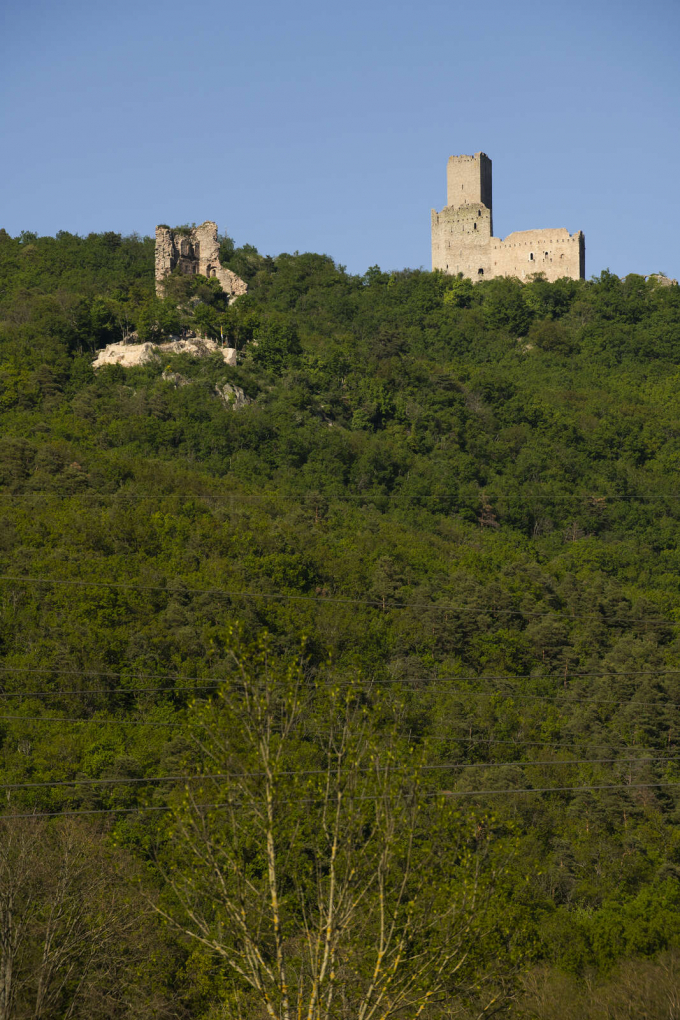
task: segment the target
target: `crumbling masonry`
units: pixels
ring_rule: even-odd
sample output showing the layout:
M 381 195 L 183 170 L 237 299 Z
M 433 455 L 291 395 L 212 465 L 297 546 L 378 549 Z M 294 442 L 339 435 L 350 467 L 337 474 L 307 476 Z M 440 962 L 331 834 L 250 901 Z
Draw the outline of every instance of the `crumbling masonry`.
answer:
M 432 267 L 453 275 L 460 273 L 474 281 L 501 276 L 512 276 L 524 280 L 536 273 L 543 273 L 549 282 L 564 277 L 575 279 L 585 278 L 585 240 L 581 230 L 571 236 L 565 228 L 530 230 L 511 233 L 504 240 L 493 236 L 492 207 L 492 162 L 486 154 L 480 152 L 473 155 L 450 156 L 447 167 L 447 206 L 440 212 L 432 211 Z
M 230 301 L 247 292 L 247 284 L 229 269 L 221 265 L 219 259 L 219 243 L 217 233 L 217 224 L 212 221 L 206 221 L 188 232 L 174 231 L 165 226 L 156 226 L 155 265 L 156 293 L 160 298 L 164 294 L 164 278 L 178 266 L 184 274 L 199 274 L 218 279 L 224 292 L 229 295 Z

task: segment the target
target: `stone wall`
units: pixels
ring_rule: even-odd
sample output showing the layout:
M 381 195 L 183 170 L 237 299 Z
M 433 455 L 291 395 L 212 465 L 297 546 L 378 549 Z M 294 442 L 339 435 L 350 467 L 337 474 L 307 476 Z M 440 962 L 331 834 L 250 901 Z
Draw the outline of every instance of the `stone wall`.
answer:
M 574 279 L 585 278 L 585 241 L 582 231 L 571 236 L 565 228 L 522 231 L 510 234 L 504 240 L 482 232 L 483 219 L 479 219 L 480 228 L 475 232 L 470 230 L 471 218 L 455 218 L 450 214 L 461 212 L 447 208 L 440 213 L 432 212 L 432 269 L 440 269 L 449 274 L 461 273 L 473 280 L 492 278 L 496 276 L 514 276 L 524 281 L 535 273 L 542 272 L 550 282 L 566 276 Z
M 478 261 L 480 266 L 475 266 L 475 271 L 484 264 L 478 260 L 484 259 L 492 236 L 491 219 L 491 210 L 480 204 L 470 204 L 459 207 L 448 206 L 439 213 L 432 211 L 432 263 L 434 269 L 440 269 L 450 273 L 464 272 L 466 276 L 472 275 L 464 269 L 458 269 L 454 266 L 469 266 Z
M 447 165 L 447 206 L 459 207 L 469 204 L 483 204 L 492 214 L 492 162 L 486 154 L 481 152 L 471 156 L 450 156 Z
M 432 210 L 431 220 L 432 238 L 432 268 L 451 274 L 461 273 L 474 281 L 501 276 L 513 276 L 524 281 L 540 271 L 550 282 L 562 277 L 585 278 L 585 240 L 581 230 L 571 236 L 565 228 L 553 228 L 515 232 L 502 239 L 493 236 L 491 161 L 483 152 L 471 156 L 450 157 L 447 167 L 448 205 L 440 212 Z
M 212 221 L 206 221 L 188 233 L 174 231 L 164 226 L 156 226 L 155 265 L 156 293 L 162 298 L 164 290 L 163 283 L 164 278 L 177 267 L 185 274 L 199 274 L 218 279 L 225 293 L 229 295 L 231 300 L 247 292 L 247 284 L 229 269 L 222 266 L 219 260 L 219 243 L 217 233 L 217 224 Z

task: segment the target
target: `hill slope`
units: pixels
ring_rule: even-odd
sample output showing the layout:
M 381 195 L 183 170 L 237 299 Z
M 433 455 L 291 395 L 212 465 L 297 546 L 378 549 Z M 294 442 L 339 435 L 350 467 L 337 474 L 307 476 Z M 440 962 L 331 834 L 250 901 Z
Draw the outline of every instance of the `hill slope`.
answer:
M 152 243 L 115 234 L 14 239 L 0 233 L 0 516 L 4 719 L 0 719 L 3 782 L 52 784 L 12 792 L 7 811 L 112 810 L 92 836 L 133 870 L 145 858 L 158 819 L 113 810 L 165 804 L 173 791 L 139 781 L 186 768 L 185 729 L 207 682 L 232 673 L 235 629 L 242 648 L 268 631 L 270 655 L 285 662 L 304 638 L 306 683 L 355 678 L 370 706 L 379 694 L 397 708 L 401 736 L 439 770 L 431 792 L 509 791 L 465 797 L 465 811 L 502 847 L 512 846 L 505 879 L 492 882 L 494 913 L 504 919 L 466 977 L 465 1007 L 473 1016 L 475 981 L 507 990 L 530 970 L 534 998 L 516 1000 L 539 1016 L 554 1015 L 539 982 L 555 983 L 551 970 L 605 976 L 623 959 L 636 988 L 653 958 L 680 945 L 677 739 L 680 660 L 678 641 L 680 290 L 636 277 L 522 284 L 504 279 L 477 284 L 419 270 L 351 277 L 324 255 L 261 257 L 250 247 L 225 251 L 234 270 L 250 280 L 250 293 L 229 308 L 209 281 L 173 279 L 165 303 L 153 297 Z M 140 339 L 159 337 L 191 324 L 242 349 L 240 366 L 180 356 L 141 368 L 91 370 L 93 351 L 135 329 Z M 150 928 L 159 958 L 153 980 L 159 1000 L 200 1016 L 225 992 L 215 971 L 188 967 L 185 946 Z M 253 403 L 231 411 L 214 394 L 222 383 L 241 386 Z M 113 777 L 118 786 L 83 783 Z

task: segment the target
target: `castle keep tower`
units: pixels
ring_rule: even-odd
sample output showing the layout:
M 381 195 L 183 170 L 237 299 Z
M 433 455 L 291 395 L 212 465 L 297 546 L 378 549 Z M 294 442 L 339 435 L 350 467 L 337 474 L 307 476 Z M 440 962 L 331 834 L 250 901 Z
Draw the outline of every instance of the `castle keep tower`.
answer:
M 163 279 L 178 266 L 182 274 L 199 274 L 218 279 L 224 292 L 230 296 L 230 301 L 247 292 L 247 284 L 228 268 L 222 266 L 219 260 L 219 246 L 217 224 L 211 220 L 187 231 L 174 231 L 163 225 L 156 226 L 155 264 L 156 293 L 161 298 L 164 293 Z
M 585 240 L 581 230 L 571 236 L 565 228 L 522 231 L 508 235 L 505 240 L 493 236 L 492 205 L 492 162 L 486 154 L 480 152 L 473 155 L 450 156 L 447 166 L 447 206 L 440 212 L 432 211 L 432 268 L 454 275 L 460 272 L 474 281 L 501 276 L 514 276 L 524 281 L 536 273 L 543 273 L 549 282 L 564 277 L 585 278 Z
M 492 161 L 483 153 L 479 153 L 474 156 L 450 156 L 447 165 L 447 207 L 460 207 L 466 205 L 482 206 L 492 213 Z

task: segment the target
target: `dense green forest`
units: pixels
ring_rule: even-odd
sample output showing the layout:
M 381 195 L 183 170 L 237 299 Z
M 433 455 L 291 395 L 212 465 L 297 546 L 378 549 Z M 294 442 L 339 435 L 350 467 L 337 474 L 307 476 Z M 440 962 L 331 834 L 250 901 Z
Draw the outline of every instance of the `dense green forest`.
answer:
M 163 301 L 154 296 L 152 239 L 114 234 L 11 237 L 0 230 L 0 563 L 1 632 L 0 1018 L 299 1018 L 532 1017 L 548 1020 L 678 1017 L 680 950 L 680 640 L 680 288 L 637 276 L 558 281 L 468 280 L 417 270 L 350 275 L 327 256 L 295 253 L 271 258 L 222 238 L 221 260 L 249 282 L 249 293 L 230 306 L 214 280 L 172 275 Z M 91 369 L 94 353 L 109 342 L 162 339 L 190 327 L 240 349 L 239 366 L 174 354 L 141 367 Z M 241 386 L 251 403 L 235 411 L 217 397 L 216 386 Z

